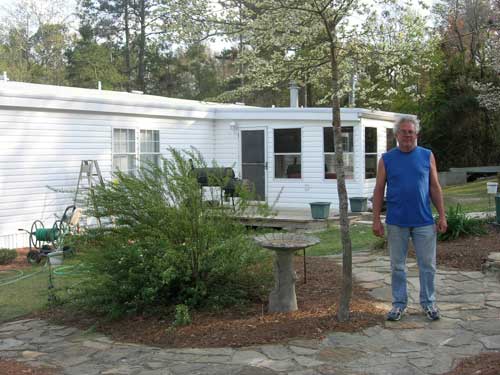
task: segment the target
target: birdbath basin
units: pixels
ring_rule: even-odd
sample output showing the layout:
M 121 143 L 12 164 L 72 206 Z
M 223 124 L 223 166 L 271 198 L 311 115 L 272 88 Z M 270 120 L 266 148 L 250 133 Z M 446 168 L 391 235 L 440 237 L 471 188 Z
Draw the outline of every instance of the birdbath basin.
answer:
M 297 302 L 295 290 L 295 282 L 297 278 L 293 265 L 293 253 L 299 249 L 304 249 L 320 242 L 320 240 L 316 237 L 290 233 L 273 233 L 255 237 L 254 240 L 262 247 L 271 250 L 275 252 L 274 267 L 274 271 L 275 285 L 269 296 L 269 312 L 287 312 L 297 310 Z

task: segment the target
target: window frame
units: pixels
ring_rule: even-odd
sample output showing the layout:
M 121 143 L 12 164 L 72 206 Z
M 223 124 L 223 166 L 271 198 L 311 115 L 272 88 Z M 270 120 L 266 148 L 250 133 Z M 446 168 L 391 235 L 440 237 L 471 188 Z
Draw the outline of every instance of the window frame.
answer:
M 343 149 L 343 155 L 350 155 L 352 159 L 352 164 L 353 168 L 352 177 L 346 177 L 346 180 L 355 180 L 356 175 L 355 174 L 355 168 L 354 145 L 354 126 L 341 126 L 341 130 L 344 128 L 348 128 L 352 129 L 352 151 L 347 152 Z M 323 166 L 326 166 L 326 160 L 327 155 L 331 155 L 331 156 L 335 157 L 335 151 L 331 152 L 329 151 L 325 151 L 325 129 L 330 129 L 334 132 L 333 126 L 322 126 L 323 154 Z M 326 178 L 326 169 L 323 172 L 323 181 L 337 181 L 337 178 Z M 333 146 L 335 148 L 335 142 Z M 333 136 L 334 138 L 334 133 Z
M 115 167 L 114 160 L 115 156 L 133 156 L 135 161 L 135 168 L 132 170 L 123 171 L 121 170 L 119 171 L 129 174 L 136 174 L 141 168 L 141 155 L 158 155 L 158 166 L 159 164 L 161 155 L 162 155 L 160 146 L 161 144 L 161 134 L 160 129 L 156 128 L 144 127 L 137 127 L 117 126 L 111 128 L 111 136 L 112 150 L 111 161 L 112 173 L 114 173 L 118 170 Z M 134 152 L 117 152 L 115 148 L 115 130 L 124 131 L 132 131 L 134 135 L 133 139 L 134 141 Z M 153 132 L 153 145 L 154 143 L 154 135 L 156 131 L 158 135 L 158 152 L 142 152 L 141 147 L 141 131 L 149 131 Z M 129 141 L 127 137 L 127 144 Z
M 137 165 L 138 169 L 142 168 L 142 164 L 141 157 L 142 155 L 151 156 L 149 155 L 154 155 L 158 156 L 156 164 L 159 166 L 161 153 L 160 148 L 160 132 L 158 129 L 142 128 L 140 129 L 139 130 L 139 142 L 138 159 L 138 163 Z M 141 139 L 142 132 L 150 132 L 152 133 L 153 141 L 152 139 L 153 148 L 155 148 L 155 144 L 157 143 L 158 147 L 158 151 L 148 152 L 142 151 L 142 143 L 143 143 Z M 158 135 L 158 139 L 156 142 L 155 137 L 155 133 L 159 134 Z
M 365 126 L 364 129 L 364 178 L 365 180 L 369 180 L 376 179 L 376 172 L 378 160 L 378 146 L 379 148 L 378 142 L 379 144 L 378 137 L 378 129 L 377 127 L 369 126 Z M 366 152 L 366 144 L 367 140 L 366 133 L 367 129 L 374 129 L 375 133 L 375 151 Z M 367 156 L 372 156 L 374 155 L 376 160 L 375 163 L 375 175 L 372 177 L 367 177 L 367 165 L 366 160 L 367 162 Z
M 286 126 L 288 127 L 272 127 L 273 135 L 272 133 L 273 139 L 272 149 L 273 153 L 273 180 L 294 181 L 300 181 L 304 178 L 302 165 L 303 135 L 303 127 Z M 300 153 L 294 152 L 281 152 L 275 153 L 275 147 L 276 143 L 275 132 L 277 130 L 293 130 L 298 129 L 300 132 Z M 298 156 L 299 158 L 301 168 L 300 169 L 300 177 L 276 177 L 276 156 Z

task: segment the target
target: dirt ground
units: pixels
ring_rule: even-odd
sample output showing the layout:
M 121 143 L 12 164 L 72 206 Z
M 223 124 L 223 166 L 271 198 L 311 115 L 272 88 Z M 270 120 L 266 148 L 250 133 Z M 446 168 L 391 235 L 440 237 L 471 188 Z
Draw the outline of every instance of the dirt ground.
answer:
M 85 329 L 91 327 L 118 340 L 168 347 L 211 347 L 230 346 L 237 347 L 268 343 L 282 342 L 294 338 L 321 338 L 328 331 L 356 331 L 383 321 L 385 312 L 377 309 L 365 291 L 354 283 L 351 320 L 345 324 L 340 322 L 335 318 L 341 283 L 341 268 L 328 258 L 307 257 L 308 280 L 307 284 L 303 284 L 303 257 L 296 257 L 295 266 L 299 279 L 296 287 L 299 311 L 285 314 L 269 314 L 265 311 L 267 302 L 256 303 L 245 309 L 228 309 L 218 313 L 200 312 L 192 314 L 193 322 L 190 326 L 171 329 L 171 317 L 137 317 L 115 322 L 109 322 L 77 314 L 65 314 L 63 310 L 48 311 L 44 318 Z M 491 228 L 486 236 L 462 238 L 455 241 L 438 243 L 437 257 L 438 267 L 448 267 L 466 270 L 481 270 L 481 265 L 488 254 L 494 251 L 500 251 L 500 234 Z M 500 353 L 484 353 L 478 356 L 465 359 L 446 375 L 479 374 L 483 375 L 500 374 Z M 29 368 L 22 364 L 0 360 L 0 374 L 13 374 L 51 375 L 57 373 L 50 370 Z M 24 256 L 17 258 L 13 266 L 0 266 L 0 270 L 10 268 L 29 267 Z

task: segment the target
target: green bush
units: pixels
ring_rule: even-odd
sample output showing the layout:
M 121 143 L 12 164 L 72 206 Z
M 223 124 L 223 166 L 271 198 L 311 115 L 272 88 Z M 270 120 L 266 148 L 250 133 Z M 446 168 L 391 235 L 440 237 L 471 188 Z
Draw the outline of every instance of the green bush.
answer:
M 456 239 L 462 236 L 477 235 L 481 235 L 486 233 L 486 229 L 483 221 L 479 219 L 469 218 L 463 211 L 460 205 L 455 206 L 457 207 L 450 207 L 446 212 L 448 227 L 446 233 L 438 233 L 438 240 L 445 241 Z
M 189 313 L 189 307 L 183 304 L 180 304 L 175 306 L 175 319 L 173 323 L 174 326 L 183 326 L 191 324 L 191 317 Z
M 248 207 L 250 193 L 244 190 L 238 191 L 240 198 L 232 205 L 215 206 L 206 202 L 212 199 L 202 192 L 192 171 L 192 167 L 206 167 L 203 159 L 195 151 L 183 154 L 171 148 L 172 159 L 164 159 L 162 168 L 152 165 L 135 176 L 117 173 L 116 180 L 95 191 L 97 211 L 94 215 L 113 217 L 114 226 L 89 231 L 75 239 L 73 245 L 81 251 L 90 274 L 77 301 L 115 317 L 128 313 L 139 313 L 146 310 L 183 304 L 190 308 L 208 307 L 217 309 L 228 305 L 244 303 L 261 298 L 271 280 L 271 265 L 268 252 L 257 247 L 247 235 L 244 227 L 234 218 L 242 214 Z M 224 186 L 225 180 L 213 182 Z M 219 196 L 217 191 L 212 200 Z
M 11 249 L 1 248 L 0 251 L 0 265 L 4 265 L 12 263 L 13 260 L 17 257 L 17 253 L 15 249 Z

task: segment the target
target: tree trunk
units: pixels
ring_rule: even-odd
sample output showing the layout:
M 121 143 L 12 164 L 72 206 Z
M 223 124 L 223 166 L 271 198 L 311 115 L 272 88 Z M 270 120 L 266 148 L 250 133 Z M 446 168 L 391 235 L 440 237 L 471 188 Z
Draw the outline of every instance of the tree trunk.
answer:
M 139 52 L 138 55 L 138 85 L 141 91 L 145 92 L 145 61 L 146 27 L 146 21 L 145 0 L 140 0 L 139 4 L 140 6 L 139 14 L 140 22 Z
M 331 67 L 332 89 L 332 125 L 334 129 L 335 138 L 335 164 L 337 180 L 337 186 L 339 201 L 341 239 L 343 251 L 342 272 L 342 282 L 341 295 L 338 313 L 338 317 L 339 321 L 345 321 L 349 320 L 350 312 L 350 302 L 352 294 L 352 251 L 351 240 L 349 230 L 348 205 L 348 199 L 345 181 L 345 175 L 343 159 L 343 148 L 341 126 L 340 105 L 338 93 L 339 88 L 338 79 L 339 74 L 338 69 L 337 53 L 335 41 L 330 41 Z
M 130 49 L 130 38 L 129 15 L 129 0 L 124 0 L 124 13 L 125 35 L 125 54 L 126 74 L 127 78 L 126 87 L 127 92 L 131 92 L 131 72 Z

